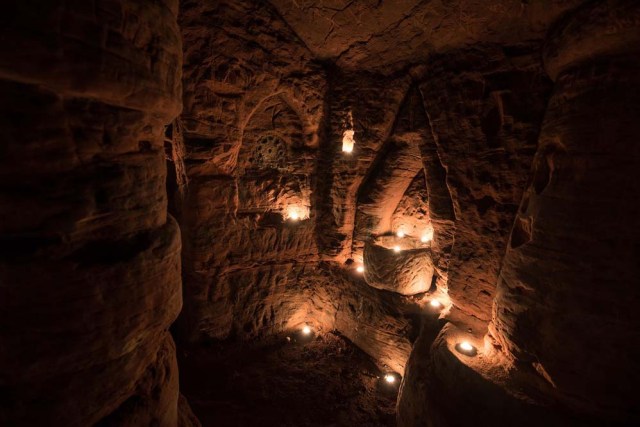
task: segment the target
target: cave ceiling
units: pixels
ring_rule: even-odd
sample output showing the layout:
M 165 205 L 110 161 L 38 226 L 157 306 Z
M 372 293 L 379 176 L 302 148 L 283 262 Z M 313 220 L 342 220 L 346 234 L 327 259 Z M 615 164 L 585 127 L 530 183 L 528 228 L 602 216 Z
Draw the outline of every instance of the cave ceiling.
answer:
M 429 55 L 478 43 L 499 43 L 507 45 L 517 45 L 527 41 L 544 37 L 549 25 L 564 12 L 578 4 L 579 0 L 394 0 L 269 0 L 283 18 L 299 36 L 313 54 L 319 59 L 335 61 L 338 66 L 348 69 L 375 69 L 382 72 L 395 70 L 409 64 L 423 62 Z

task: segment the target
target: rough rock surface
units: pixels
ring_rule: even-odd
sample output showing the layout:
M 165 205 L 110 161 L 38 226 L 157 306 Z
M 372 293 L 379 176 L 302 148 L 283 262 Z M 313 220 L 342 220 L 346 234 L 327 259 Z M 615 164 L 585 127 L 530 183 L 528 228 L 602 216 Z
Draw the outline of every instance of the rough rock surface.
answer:
M 183 2 L 181 22 L 185 46 L 184 141 L 188 188 L 181 211 L 181 225 L 184 239 L 183 268 L 185 287 L 185 306 L 179 328 L 181 337 L 191 341 L 232 338 L 249 339 L 310 323 L 327 330 L 336 329 L 397 373 L 403 371 L 415 335 L 413 318 L 417 305 L 396 295 L 371 288 L 352 270 L 354 263 L 342 270 L 332 263 L 319 264 L 322 259 L 346 261 L 350 257 L 357 190 L 394 124 L 395 114 L 378 103 L 377 84 L 359 86 L 370 93 L 363 104 L 350 104 L 363 98 L 350 84 L 359 81 L 359 76 L 342 77 L 337 70 L 326 70 L 312 60 L 311 54 L 270 5 L 247 2 L 218 2 L 205 5 L 196 1 Z M 356 146 L 351 157 L 341 152 L 341 141 L 350 117 L 357 117 Z M 415 146 L 409 159 L 413 169 L 402 182 L 398 202 L 421 168 L 420 157 Z M 399 108 L 406 88 L 388 90 Z M 329 192 L 328 201 L 349 209 L 344 212 L 329 207 L 323 196 Z M 386 212 L 389 225 L 396 205 Z M 327 137 L 325 128 L 330 128 L 332 137 Z M 361 166 L 352 171 L 354 160 Z
M 427 62 L 432 55 L 478 43 L 499 43 L 508 44 L 518 41 L 542 38 L 551 23 L 565 11 L 582 2 L 578 0 L 522 1 L 518 0 L 459 0 L 451 1 L 411 0 L 398 2 L 333 0 L 329 1 L 305 0 L 270 0 L 313 53 L 320 58 L 334 60 L 341 68 L 374 69 L 390 73 L 409 63 Z
M 439 162 L 446 171 L 446 184 L 449 193 L 438 198 L 433 205 L 435 212 L 431 214 L 434 225 L 436 242 L 441 250 L 451 250 L 448 266 L 448 293 L 455 306 L 450 316 L 452 321 L 465 329 L 470 327 L 478 337 L 482 336 L 491 317 L 491 309 L 500 262 L 506 248 L 509 231 L 526 183 L 550 86 L 538 61 L 540 43 L 535 43 L 514 51 L 493 46 L 485 46 L 454 52 L 432 59 L 428 77 L 420 86 L 436 145 L 437 159 L 433 159 L 431 168 L 426 167 L 427 173 L 438 175 Z M 438 242 L 451 228 L 451 219 L 455 224 L 454 239 L 448 238 Z M 449 209 L 453 206 L 453 219 Z M 450 193 L 452 204 L 447 199 Z
M 293 285 L 305 269 L 305 264 L 319 260 L 313 231 L 315 211 L 311 210 L 311 185 L 309 171 L 313 170 L 322 103 L 324 81 L 322 69 L 311 62 L 311 55 L 268 4 L 247 2 L 212 2 L 186 1 L 181 4 L 181 27 L 185 46 L 184 89 L 184 110 L 181 119 L 184 126 L 185 162 L 189 185 L 185 199 L 181 224 L 185 243 L 183 270 L 185 285 L 185 306 L 180 329 L 187 339 L 222 338 L 237 335 L 248 337 L 280 328 L 289 323 L 299 306 L 300 300 Z
M 412 155 L 404 150 L 395 150 L 390 140 L 398 112 L 411 83 L 410 76 L 387 78 L 368 73 L 347 73 L 330 68 L 328 75 L 328 91 L 325 112 L 327 118 L 318 160 L 317 193 L 318 227 L 318 242 L 323 259 L 343 263 L 350 259 L 361 259 L 361 249 L 364 245 L 362 239 L 369 233 L 364 224 L 359 227 L 359 232 L 354 235 L 360 190 L 366 188 L 362 183 L 379 169 L 384 157 L 381 150 L 385 144 L 398 155 L 394 164 L 407 164 L 414 168 Z M 369 224 L 377 231 L 381 215 L 388 215 L 390 219 L 395 207 L 386 210 L 361 208 L 362 223 Z M 398 176 L 401 182 L 396 186 L 392 183 L 380 184 L 378 194 L 389 194 L 384 190 L 395 187 L 398 192 L 406 189 L 420 168 L 416 168 L 413 176 L 401 172 Z M 352 153 L 343 153 L 340 148 L 344 130 L 352 126 L 356 143 Z M 387 178 L 394 178 L 395 174 L 382 173 Z
M 423 168 L 416 175 L 400 200 L 391 218 L 390 230 L 400 230 L 407 235 L 419 240 L 423 243 L 431 243 L 433 236 L 433 226 L 431 223 L 429 213 L 429 200 L 427 184 Z M 425 238 L 424 242 L 421 240 Z
M 377 59 L 377 42 L 389 44 L 374 26 L 357 27 L 373 33 L 367 43 L 353 44 L 344 52 L 320 54 L 282 2 L 273 2 L 286 21 L 268 4 L 243 1 L 204 3 L 193 0 L 182 3 L 182 31 L 185 42 L 184 161 L 189 185 L 181 211 L 185 249 L 183 253 L 186 307 L 181 322 L 183 336 L 191 340 L 252 339 L 308 323 L 324 330 L 335 329 L 396 372 L 404 371 L 424 311 L 419 307 L 435 296 L 446 305 L 440 316 L 450 323 L 443 340 L 466 336 L 480 347 L 490 321 L 499 268 L 530 171 L 540 127 L 552 85 L 540 63 L 541 38 L 551 22 L 578 2 L 551 3 L 543 11 L 539 5 L 493 2 L 469 18 L 469 34 L 447 41 L 436 36 L 438 46 L 420 52 L 429 58 L 425 65 L 410 67 L 402 46 L 395 55 L 380 51 L 386 61 Z M 442 15 L 442 27 L 433 32 L 452 35 L 452 17 L 441 10 L 460 6 L 421 2 L 390 32 L 399 40 L 413 37 L 403 27 L 435 6 Z M 493 391 L 514 386 L 489 365 L 460 370 L 473 373 Z M 408 249 L 395 256 L 387 243 L 382 257 L 374 254 L 378 238 L 397 240 Z M 342 19 L 353 6 L 375 12 L 378 6 L 355 2 L 332 14 Z M 345 131 L 353 131 L 355 145 L 351 153 L 341 151 Z M 330 50 L 344 41 L 337 26 L 324 47 Z M 425 280 L 416 286 L 416 262 L 425 268 Z M 317 63 L 313 59 L 336 56 L 338 66 Z M 512 23 L 502 18 L 513 14 L 513 6 L 520 12 Z M 313 8 L 321 15 L 329 6 L 316 4 Z M 390 75 L 391 63 L 406 66 Z M 362 69 L 361 64 L 377 63 L 376 70 Z M 409 374 L 406 390 L 416 388 Z M 408 235 L 401 239 L 391 235 L 399 230 Z M 359 277 L 355 267 L 364 265 L 364 275 Z M 448 368 L 432 374 L 444 378 Z M 421 337 L 424 346 L 435 339 Z M 403 296 L 432 291 L 412 298 Z
M 637 259 L 637 146 L 640 87 L 640 7 L 635 0 L 456 1 L 220 0 L 142 0 L 49 1 L 10 2 L 0 22 L 0 224 L 0 425 L 21 425 L 199 425 L 184 398 L 179 396 L 175 345 L 167 329 L 180 311 L 184 281 L 184 309 L 175 330 L 183 350 L 189 341 L 227 352 L 205 360 L 249 361 L 242 377 L 270 362 L 276 370 L 285 365 L 277 347 L 252 347 L 309 325 L 323 338 L 335 331 L 373 358 L 382 371 L 403 375 L 397 419 L 401 426 L 512 425 L 620 425 L 640 423 L 633 392 L 638 379 Z M 342 338 L 287 356 L 321 372 L 305 372 L 309 381 L 330 381 L 340 393 L 367 407 L 351 424 L 390 424 L 390 402 L 372 399 L 374 378 L 324 360 L 309 364 L 306 356 L 354 355 Z M 346 423 L 349 411 L 327 399 L 337 413 L 305 412 L 305 420 Z M 252 391 L 283 397 L 300 384 L 296 377 L 277 378 L 271 383 L 289 390 L 281 395 L 260 383 Z M 472 357 L 460 350 L 463 339 L 475 347 Z M 287 375 L 302 372 L 287 365 Z M 374 401 L 385 409 L 375 414 Z
M 181 309 L 180 236 L 177 224 L 166 212 L 165 169 L 163 149 L 164 125 L 179 113 L 181 105 L 181 44 L 176 19 L 178 2 L 101 0 L 93 2 L 11 2 L 5 4 L 0 33 L 0 123 L 4 138 L 0 147 L 0 363 L 0 425 L 175 425 L 177 418 L 178 378 L 174 344 L 167 330 Z
M 637 341 L 640 337 L 637 306 L 640 295 L 636 285 L 639 271 L 637 259 L 639 192 L 637 176 L 639 161 L 637 141 L 640 129 L 637 119 L 640 110 L 639 45 L 627 42 L 640 38 L 640 8 L 637 2 L 611 1 L 584 7 L 551 34 L 545 50 L 545 64 L 555 78 L 555 86 L 542 129 L 531 181 L 521 204 L 501 271 L 491 331 L 501 350 L 544 380 L 563 403 L 577 411 L 614 422 L 634 424 L 640 422 L 640 414 L 634 395 L 639 372 L 631 369 L 640 357 Z
M 310 275 L 306 280 L 313 291 L 308 319 L 318 319 L 319 325 L 325 330 L 336 329 L 381 364 L 402 375 L 412 347 L 412 343 L 417 335 L 420 321 L 420 311 L 415 302 L 396 293 L 378 290 L 368 285 L 363 279 L 352 272 L 344 271 L 340 266 L 321 264 L 315 275 Z
M 364 252 L 364 276 L 367 283 L 376 288 L 385 289 L 405 295 L 413 295 L 428 291 L 431 287 L 434 271 L 430 250 L 422 247 L 415 248 L 407 247 L 408 238 L 401 239 L 391 235 L 390 238 L 379 238 L 366 244 Z M 420 242 L 417 246 L 427 246 Z
M 567 426 L 603 426 L 603 420 L 594 420 L 565 411 L 543 395 L 528 396 L 521 391 L 530 388 L 530 378 L 513 378 L 509 371 L 498 365 L 493 357 L 482 353 L 472 358 L 460 353 L 455 349 L 457 329 L 451 322 L 443 326 L 432 322 L 426 324 L 415 345 L 408 363 L 398 405 L 397 426 L 405 427 L 422 425 L 437 426 L 463 426 L 488 424 L 502 426 L 518 425 L 532 427 L 543 425 L 556 427 Z
M 423 169 L 418 146 L 414 140 L 404 141 L 393 138 L 378 152 L 378 162 L 373 166 L 366 179 L 362 184 L 358 196 L 354 242 L 354 246 L 360 246 L 371 237 L 392 231 L 398 231 L 402 228 L 392 229 L 392 218 L 399 204 L 412 182 Z M 409 226 L 401 231 L 409 234 Z
M 637 111 L 638 50 L 634 43 L 640 30 L 637 2 L 621 1 L 591 2 L 563 19 L 550 32 L 544 46 L 545 69 L 556 81 L 545 114 L 532 171 L 516 216 L 500 270 L 489 332 L 483 339 L 478 333 L 484 328 L 487 303 L 471 300 L 468 290 L 482 289 L 484 280 L 494 281 L 497 271 L 495 254 L 504 251 L 504 227 L 489 241 L 490 228 L 467 228 L 478 221 L 466 210 L 461 188 L 475 189 L 453 167 L 446 170 L 456 210 L 456 231 L 449 269 L 449 292 L 456 307 L 445 317 L 450 321 L 433 340 L 435 332 L 427 327 L 422 330 L 409 359 L 399 405 L 399 425 L 468 425 L 489 418 L 494 425 L 512 425 L 516 417 L 521 425 L 636 425 L 639 419 L 633 391 L 637 373 L 633 367 L 638 355 L 634 343 L 638 336 L 635 287 L 631 284 L 638 273 L 634 257 L 637 226 L 636 156 L 632 146 L 639 132 L 636 122 L 625 120 Z M 475 358 L 462 355 L 454 346 L 465 339 L 478 349 Z M 492 268 L 474 268 L 474 262 L 456 263 L 469 250 Z M 511 174 L 489 179 L 493 186 L 502 182 L 523 182 L 504 166 L 501 171 Z M 447 153 L 456 141 L 439 139 L 443 163 L 448 164 Z M 503 185 L 490 191 L 504 201 L 509 189 Z M 469 323 L 468 314 L 481 315 L 482 322 Z M 468 244 L 476 241 L 485 245 L 479 250 Z M 520 111 L 543 111 L 529 106 Z M 437 121 L 428 108 L 435 130 Z M 501 217 L 514 215 L 510 208 Z M 458 410 L 462 403 L 469 411 Z M 483 287 L 492 294 L 494 287 Z M 427 105 L 431 99 L 423 92 Z M 487 125 L 494 120 L 489 113 Z M 514 136 L 531 134 L 531 130 Z M 492 126 L 481 126 L 483 132 Z

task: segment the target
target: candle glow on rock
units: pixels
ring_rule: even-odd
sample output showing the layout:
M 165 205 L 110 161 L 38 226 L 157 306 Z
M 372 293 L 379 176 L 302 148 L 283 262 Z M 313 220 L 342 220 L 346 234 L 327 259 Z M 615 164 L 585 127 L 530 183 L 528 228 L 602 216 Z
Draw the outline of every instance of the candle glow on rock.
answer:
M 443 305 L 436 299 L 434 299 L 430 301 L 430 305 L 435 308 L 439 308 Z
M 296 221 L 309 218 L 309 210 L 307 207 L 300 205 L 291 205 L 287 207 L 285 216 L 287 220 Z
M 342 151 L 346 153 L 351 153 L 353 150 L 355 143 L 354 134 L 354 130 L 345 130 L 343 134 L 342 145 Z
M 396 234 L 396 235 L 398 238 L 402 238 L 405 237 L 405 232 L 401 230 L 398 230 Z
M 429 227 L 428 229 L 424 231 L 421 237 L 421 242 L 423 243 L 427 243 L 433 240 L 434 232 L 432 227 Z
M 477 353 L 477 349 L 472 344 L 465 340 L 460 342 L 456 344 L 455 349 L 459 352 L 465 355 L 470 356 L 475 356 Z

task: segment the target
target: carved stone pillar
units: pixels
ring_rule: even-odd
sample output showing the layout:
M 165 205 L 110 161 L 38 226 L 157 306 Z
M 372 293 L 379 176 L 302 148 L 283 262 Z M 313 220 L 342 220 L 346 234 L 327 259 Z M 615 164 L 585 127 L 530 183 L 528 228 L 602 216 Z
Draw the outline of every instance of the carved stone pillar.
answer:
M 638 422 L 640 415 L 635 397 L 640 371 L 631 369 L 640 359 L 639 277 L 640 195 L 640 3 L 633 1 L 601 1 L 579 9 L 552 32 L 544 49 L 545 67 L 556 84 L 542 128 L 531 181 L 520 206 L 501 271 L 490 330 L 496 345 L 515 360 L 519 366 L 537 373 L 564 404 L 581 412 L 613 421 Z
M 171 426 L 177 423 L 178 380 L 175 347 L 167 330 L 181 308 L 180 235 L 176 222 L 167 215 L 163 145 L 164 127 L 181 109 L 181 43 L 176 19 L 177 1 L 112 0 L 43 2 L 26 0 L 3 5 L 6 19 L 0 26 L 0 232 L 0 425 L 28 426 L 151 425 Z

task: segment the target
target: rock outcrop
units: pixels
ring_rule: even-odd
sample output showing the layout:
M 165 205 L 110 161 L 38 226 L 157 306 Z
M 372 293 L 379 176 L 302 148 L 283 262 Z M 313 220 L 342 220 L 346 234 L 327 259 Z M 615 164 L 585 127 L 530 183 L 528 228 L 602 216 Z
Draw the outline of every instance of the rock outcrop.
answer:
M 633 261 L 637 208 L 633 174 L 637 171 L 633 143 L 639 132 L 637 125 L 624 119 L 638 110 L 636 79 L 639 54 L 635 44 L 626 42 L 639 38 L 638 4 L 628 1 L 590 2 L 559 21 L 549 34 L 543 48 L 545 69 L 555 83 L 545 112 L 532 169 L 517 212 L 511 207 L 524 177 L 522 166 L 495 168 L 495 162 L 485 170 L 502 171 L 489 179 L 495 200 L 508 200 L 509 210 L 496 211 L 493 203 L 476 207 L 492 214 L 483 218 L 513 218 L 513 227 L 508 240 L 502 225 L 478 227 L 478 218 L 465 208 L 463 188 L 473 195 L 475 186 L 453 167 L 446 170 L 456 209 L 456 234 L 449 267 L 449 294 L 456 305 L 446 317 L 450 322 L 440 331 L 423 328 L 409 360 L 399 406 L 399 425 L 467 425 L 489 419 L 493 425 L 512 425 L 515 418 L 519 425 L 636 425 L 638 417 L 632 388 L 637 378 L 633 360 L 638 358 L 635 342 L 638 332 L 633 279 L 637 274 L 637 263 Z M 500 91 L 501 104 L 528 114 L 512 114 L 514 118 L 532 117 L 530 112 L 543 110 L 544 90 L 526 100 L 540 100 L 519 110 L 517 100 Z M 457 141 L 439 139 L 443 163 L 454 150 Z M 519 125 L 520 130 L 513 134 L 516 140 L 529 141 L 536 128 Z M 465 339 L 477 348 L 475 357 L 468 357 L 455 346 Z M 493 304 L 489 333 L 481 338 L 489 303 Z M 495 295 L 495 300 L 470 297 L 473 288 Z M 505 138 L 505 115 L 499 113 L 501 128 L 495 135 Z M 498 270 L 496 253 L 507 252 Z M 502 82 L 515 82 L 518 72 L 510 78 L 500 77 Z M 492 127 L 477 121 L 485 135 Z M 518 157 L 530 156 L 531 143 Z M 474 249 L 473 242 L 483 242 L 482 250 Z M 428 109 L 435 130 L 438 122 Z M 461 264 L 465 253 L 473 256 Z M 476 164 L 475 171 L 482 172 L 482 164 Z M 468 313 L 480 321 L 468 321 Z M 486 123 L 495 121 L 487 114 Z M 514 188 L 505 183 L 520 183 Z M 476 260 L 484 264 L 474 267 Z
M 491 330 L 496 345 L 511 358 L 540 377 L 564 405 L 595 418 L 631 425 L 640 421 L 640 413 L 634 397 L 639 372 L 628 368 L 636 364 L 640 354 L 636 343 L 640 336 L 636 305 L 640 295 L 636 285 L 640 271 L 637 260 L 638 222 L 638 138 L 640 127 L 636 118 L 640 110 L 639 52 L 640 26 L 640 8 L 637 2 L 609 1 L 583 7 L 563 22 L 550 34 L 544 50 L 545 67 L 555 82 L 554 92 L 549 102 L 529 185 L 523 198 L 511 235 L 509 247 L 502 265 Z
M 180 233 L 176 222 L 167 214 L 163 144 L 164 126 L 181 111 L 181 44 L 177 21 L 177 1 L 100 1 L 92 2 L 10 2 L 4 5 L 5 18 L 0 27 L 0 128 L 4 134 L 0 149 L 0 350 L 0 425 L 177 425 L 178 372 L 173 341 L 167 330 L 182 306 L 180 267 Z
M 173 330 L 183 350 L 216 340 L 234 341 L 209 347 L 242 349 L 246 341 L 290 337 L 306 324 L 316 335 L 334 331 L 370 355 L 380 371 L 402 379 L 397 411 L 399 426 L 534 425 L 640 425 L 633 387 L 638 381 L 637 250 L 638 228 L 637 140 L 640 129 L 640 6 L 633 0 L 466 1 L 164 0 L 25 1 L 9 1 L 0 20 L 0 273 L 0 425 L 199 426 L 178 388 L 176 346 L 167 328 L 180 316 Z M 382 379 L 376 374 L 365 379 L 370 386 Z

